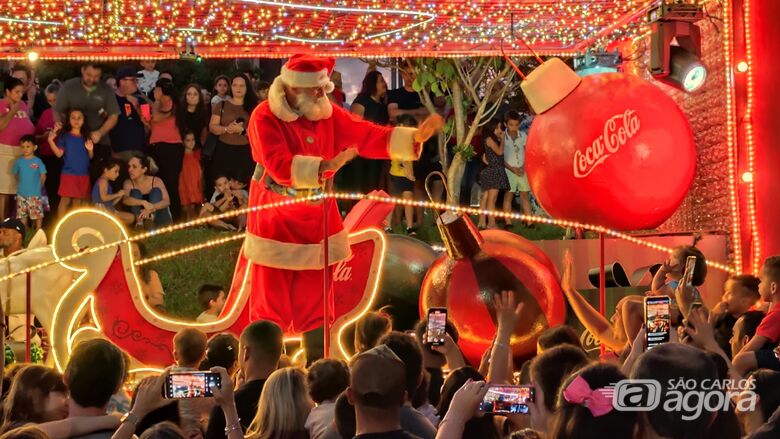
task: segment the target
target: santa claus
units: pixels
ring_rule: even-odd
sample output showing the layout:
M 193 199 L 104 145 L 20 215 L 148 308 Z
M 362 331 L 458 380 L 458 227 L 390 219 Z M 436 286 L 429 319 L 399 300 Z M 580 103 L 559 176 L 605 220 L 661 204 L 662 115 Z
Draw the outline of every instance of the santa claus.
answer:
M 270 87 L 268 99 L 254 110 L 248 124 L 248 133 L 253 156 L 258 165 L 251 182 L 249 206 L 258 206 L 322 193 L 326 180 L 356 156 L 373 159 L 417 160 L 421 150 L 421 144 L 441 128 L 443 121 L 438 115 L 431 116 L 417 128 L 379 126 L 364 120 L 333 104 L 325 95 L 335 88 L 329 77 L 335 64 L 333 59 L 303 55 L 297 55 L 290 58 Z M 247 225 L 247 234 L 241 257 L 247 268 L 251 287 L 249 320 L 265 319 L 277 322 L 287 334 L 303 334 L 309 352 L 322 342 L 324 269 L 350 257 L 347 232 L 343 228 L 336 201 L 329 198 L 325 207 L 318 201 L 260 210 L 249 214 Z M 329 260 L 325 263 L 323 253 L 323 215 L 327 215 Z

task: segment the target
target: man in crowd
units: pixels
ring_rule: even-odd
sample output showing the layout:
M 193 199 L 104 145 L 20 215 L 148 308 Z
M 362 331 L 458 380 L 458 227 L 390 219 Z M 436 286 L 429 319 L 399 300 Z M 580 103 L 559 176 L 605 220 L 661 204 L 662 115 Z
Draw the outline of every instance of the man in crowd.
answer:
M 240 336 L 238 358 L 240 369 L 243 375 L 244 383 L 235 393 L 236 408 L 241 422 L 242 429 L 246 432 L 256 413 L 259 398 L 266 380 L 277 367 L 282 352 L 283 342 L 283 336 L 281 328 L 277 325 L 269 321 L 255 321 L 245 328 Z M 220 407 L 215 407 L 211 413 L 205 439 L 225 439 L 225 419 Z
M 429 115 L 428 110 L 423 106 L 419 94 L 413 89 L 413 83 L 416 77 L 413 67 L 407 63 L 401 66 L 400 71 L 404 86 L 391 90 L 387 93 L 388 111 L 391 123 L 395 123 L 398 116 L 405 114 L 413 116 L 419 122 Z
M 23 223 L 19 219 L 13 218 L 6 218 L 0 225 L 0 251 L 2 251 L 2 256 L 8 256 L 23 249 L 23 245 L 25 236 L 25 228 Z
M 117 123 L 110 133 L 111 145 L 114 157 L 127 162 L 135 153 L 144 152 L 146 140 L 146 135 L 150 121 L 143 118 L 150 115 L 150 107 L 148 99 L 139 92 L 138 83 L 140 76 L 133 67 L 125 66 L 118 70 L 116 76 L 117 84 L 116 99 L 119 110 Z M 149 111 L 145 113 L 144 108 Z
M 401 429 L 401 409 L 406 398 L 406 390 L 407 385 L 406 366 L 386 345 L 379 345 L 356 356 L 351 362 L 350 386 L 347 391 L 348 399 L 355 408 L 356 424 L 356 439 L 380 438 L 385 439 L 412 439 L 416 437 Z
M 765 313 L 758 311 L 748 311 L 738 318 L 736 322 L 733 326 L 733 332 L 730 341 L 730 351 L 733 359 L 740 351 L 754 336 L 758 327 L 765 316 Z
M 436 430 L 432 423 L 421 413 L 412 407 L 411 402 L 423 378 L 423 355 L 419 344 L 413 336 L 395 331 L 380 339 L 379 344 L 387 346 L 404 363 L 406 371 L 406 380 L 405 385 L 406 395 L 404 403 L 400 409 L 400 421 L 402 429 L 423 439 L 434 439 L 436 435 Z
M 81 68 L 81 76 L 65 81 L 57 97 L 54 108 L 55 121 L 64 122 L 64 117 L 67 111 L 72 108 L 81 109 L 84 113 L 86 126 L 94 146 L 94 156 L 97 160 L 110 158 L 111 154 L 110 132 L 117 123 L 120 112 L 114 92 L 108 85 L 101 81 L 102 67 L 93 62 L 87 62 Z
M 70 392 L 68 418 L 88 416 L 102 416 L 106 414 L 108 405 L 112 395 L 119 391 L 123 383 L 127 367 L 124 356 L 120 349 L 105 339 L 94 339 L 77 344 L 72 352 L 64 373 L 64 380 Z M 108 430 L 85 435 L 81 439 L 109 439 L 113 434 L 113 430 Z

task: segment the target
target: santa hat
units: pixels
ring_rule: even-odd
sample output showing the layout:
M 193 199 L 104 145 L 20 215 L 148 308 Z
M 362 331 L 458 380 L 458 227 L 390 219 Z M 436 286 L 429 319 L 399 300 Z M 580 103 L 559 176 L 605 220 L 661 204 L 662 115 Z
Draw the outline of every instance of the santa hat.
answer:
M 291 57 L 281 69 L 281 78 L 284 83 L 291 87 L 309 88 L 312 87 L 324 87 L 326 92 L 329 93 L 333 91 L 335 87 L 330 77 L 335 64 L 335 59 L 328 57 L 320 57 L 302 54 L 298 54 Z

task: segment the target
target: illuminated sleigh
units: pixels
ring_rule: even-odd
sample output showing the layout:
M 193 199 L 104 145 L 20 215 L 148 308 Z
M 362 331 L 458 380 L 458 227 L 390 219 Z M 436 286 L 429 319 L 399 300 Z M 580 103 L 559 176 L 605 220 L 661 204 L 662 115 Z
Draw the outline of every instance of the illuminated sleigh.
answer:
M 54 258 L 65 259 L 58 264 L 75 274 L 73 281 L 58 299 L 48 329 L 51 342 L 50 356 L 59 369 L 64 368 L 74 344 L 79 341 L 98 337 L 108 339 L 131 355 L 134 370 L 147 368 L 158 369 L 173 363 L 172 340 L 176 332 L 184 327 L 195 327 L 209 334 L 230 332 L 237 336 L 249 322 L 247 304 L 251 288 L 245 270 L 237 269 L 234 275 L 243 277 L 240 287 L 230 293 L 238 295 L 236 300 L 231 300 L 219 321 L 211 323 L 198 323 L 165 316 L 151 308 L 141 292 L 139 276 L 129 243 L 127 231 L 119 221 L 103 211 L 85 209 L 69 213 L 57 227 L 53 236 L 52 251 Z M 331 330 L 331 355 L 349 356 L 341 342 L 341 332 L 371 306 L 378 287 L 385 256 L 386 241 L 382 230 L 365 226 L 383 217 L 393 206 L 385 205 L 369 213 L 346 219 L 345 226 L 350 232 L 349 239 L 353 256 L 335 267 L 333 290 L 335 317 Z

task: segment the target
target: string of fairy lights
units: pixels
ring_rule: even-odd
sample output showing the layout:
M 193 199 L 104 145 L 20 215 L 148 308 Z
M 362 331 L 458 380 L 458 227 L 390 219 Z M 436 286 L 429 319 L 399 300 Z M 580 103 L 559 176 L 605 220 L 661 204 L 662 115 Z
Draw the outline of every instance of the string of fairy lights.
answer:
M 355 55 L 410 51 L 438 53 L 457 52 L 456 48 L 491 50 L 509 33 L 517 32 L 541 54 L 561 53 L 584 40 L 602 44 L 631 36 L 645 28 L 640 17 L 612 30 L 614 23 L 641 10 L 649 0 L 559 0 L 554 2 L 521 0 L 483 1 L 343 0 L 326 3 L 309 0 L 111 0 L 97 2 L 34 0 L 24 3 L 7 0 L 0 1 L 0 46 L 24 51 L 41 50 L 43 59 L 49 59 L 47 48 L 66 48 L 74 50 L 69 56 L 84 57 L 79 49 L 108 52 L 117 48 L 136 48 L 134 52 L 113 57 L 170 57 L 171 53 L 157 53 L 153 50 L 194 44 L 210 56 L 251 56 L 261 52 L 266 56 L 274 56 L 272 48 L 329 46 L 328 51 Z M 507 41 L 507 52 L 520 51 L 513 41 Z M 50 55 L 68 56 L 66 51 L 61 51 Z
M 71 255 L 55 258 L 0 277 L 0 283 L 56 264 L 64 263 L 84 256 L 155 236 L 159 236 L 192 227 L 202 226 L 213 221 L 264 210 L 303 203 L 320 202 L 327 199 L 356 201 L 367 200 L 404 206 L 408 205 L 441 211 L 445 210 L 466 215 L 485 215 L 508 219 L 553 225 L 566 228 L 579 228 L 605 234 L 614 238 L 621 239 L 659 251 L 668 253 L 673 249 L 615 230 L 598 225 L 525 214 L 475 208 L 444 203 L 356 193 L 340 193 L 330 192 L 324 194 L 292 199 L 239 209 L 221 214 L 177 224 L 123 238 L 119 240 L 84 249 Z M 142 265 L 174 257 L 243 239 L 244 234 L 236 234 L 180 248 L 138 261 L 135 265 Z M 707 261 L 707 266 L 733 274 L 737 272 L 733 267 L 719 262 Z

